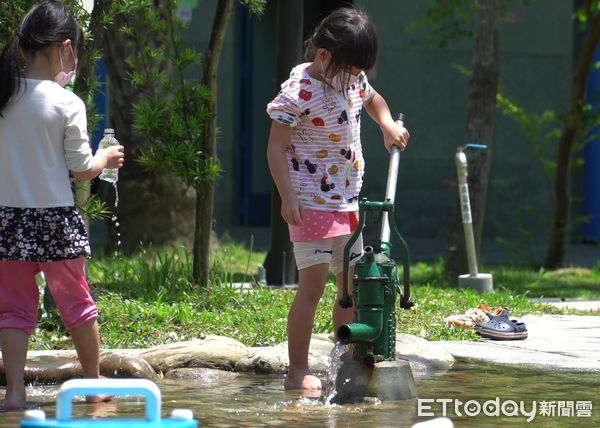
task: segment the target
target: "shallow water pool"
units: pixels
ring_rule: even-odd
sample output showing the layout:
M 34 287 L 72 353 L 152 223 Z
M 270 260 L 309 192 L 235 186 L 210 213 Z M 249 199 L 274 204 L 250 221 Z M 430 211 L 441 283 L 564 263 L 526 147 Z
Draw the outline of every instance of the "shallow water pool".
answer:
M 166 418 L 174 408 L 190 408 L 202 426 L 225 427 L 289 426 L 362 427 L 410 427 L 413 423 L 443 415 L 445 405 L 447 416 L 453 420 L 456 427 L 509 427 L 532 426 L 555 427 L 600 427 L 600 374 L 578 373 L 556 373 L 492 366 L 458 363 L 449 372 L 416 378 L 419 399 L 402 402 L 366 403 L 339 405 L 326 405 L 323 398 L 303 396 L 283 391 L 281 376 L 268 375 L 242 375 L 230 377 L 207 376 L 202 380 L 187 381 L 163 380 L 159 382 L 163 400 L 163 414 Z M 144 399 L 134 397 L 119 397 L 112 402 L 99 405 L 75 404 L 74 417 L 143 417 Z M 54 417 L 55 411 L 54 403 L 58 386 L 37 386 L 28 389 L 30 400 L 50 417 Z M 23 413 L 0 413 L 0 427 L 18 427 Z

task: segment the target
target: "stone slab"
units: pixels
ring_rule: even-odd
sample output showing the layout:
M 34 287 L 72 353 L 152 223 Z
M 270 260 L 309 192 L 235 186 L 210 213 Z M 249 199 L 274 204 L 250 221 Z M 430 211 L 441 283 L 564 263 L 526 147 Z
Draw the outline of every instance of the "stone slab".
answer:
M 518 365 L 551 370 L 585 372 L 600 372 L 600 316 L 550 315 L 543 315 L 539 316 L 529 315 L 518 320 L 526 324 L 528 331 L 528 338 L 523 340 L 499 341 L 485 339 L 476 342 L 462 341 L 441 341 L 435 342 L 458 359 L 512 365 Z

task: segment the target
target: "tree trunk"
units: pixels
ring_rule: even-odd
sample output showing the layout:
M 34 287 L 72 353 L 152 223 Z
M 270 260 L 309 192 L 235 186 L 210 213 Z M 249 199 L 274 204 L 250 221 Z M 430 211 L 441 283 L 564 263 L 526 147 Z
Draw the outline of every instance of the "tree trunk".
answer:
M 117 16 L 112 28 L 108 28 L 104 35 L 104 57 L 110 82 L 110 96 L 111 106 L 110 125 L 115 129 L 116 137 L 125 148 L 126 153 L 125 166 L 119 171 L 119 206 L 115 209 L 120 225 L 119 230 L 124 250 L 133 250 L 142 242 L 151 242 L 159 245 L 181 241 L 188 242 L 194 227 L 194 198 L 187 196 L 187 187 L 168 172 L 150 173 L 135 160 L 141 149 L 148 148 L 147 143 L 133 132 L 132 106 L 143 95 L 131 85 L 128 74 L 128 67 L 124 61 L 132 54 L 131 45 L 127 43 L 118 29 L 122 24 Z M 98 185 L 98 193 L 112 210 L 114 205 L 114 191 L 111 185 L 100 181 Z M 164 34 L 147 34 L 151 41 L 157 45 L 167 46 Z M 110 234 L 109 249 L 113 249 L 116 242 L 114 222 L 106 221 Z M 156 14 L 170 13 L 165 5 L 155 1 Z M 169 64 L 165 62 L 156 67 L 169 68 Z M 141 27 L 138 31 L 147 31 Z
M 588 31 L 579 54 L 573 77 L 572 85 L 573 101 L 559 141 L 554 189 L 555 203 L 553 226 L 549 245 L 544 266 L 547 269 L 556 269 L 563 263 L 565 251 L 565 243 L 569 227 L 569 211 L 570 203 L 569 180 L 571 169 L 572 153 L 574 145 L 584 121 L 585 93 L 587 78 L 600 37 L 600 16 L 593 16 L 592 5 L 593 1 L 589 0 L 585 2 L 588 13 Z
M 468 159 L 468 181 L 477 259 L 479 259 L 485 212 L 495 121 L 499 68 L 498 51 L 499 38 L 498 21 L 498 6 L 496 0 L 476 0 L 475 4 L 474 25 L 474 34 L 473 73 L 469 83 L 469 92 L 465 144 L 473 143 L 487 145 L 486 150 L 470 149 L 465 152 Z M 450 234 L 446 264 L 446 273 L 453 278 L 468 272 L 468 267 L 461 216 L 457 208 Z
M 234 0 L 219 0 L 213 21 L 212 30 L 208 48 L 205 54 L 202 83 L 210 89 L 210 99 L 208 105 L 210 117 L 207 121 L 201 151 L 207 156 L 211 157 L 214 161 L 218 161 L 216 146 L 217 100 L 217 76 L 220 58 L 224 42 L 228 21 L 233 9 Z M 208 181 L 196 186 L 196 218 L 194 236 L 193 261 L 193 275 L 195 282 L 209 288 L 210 255 L 210 239 L 213 228 L 214 192 L 214 182 Z

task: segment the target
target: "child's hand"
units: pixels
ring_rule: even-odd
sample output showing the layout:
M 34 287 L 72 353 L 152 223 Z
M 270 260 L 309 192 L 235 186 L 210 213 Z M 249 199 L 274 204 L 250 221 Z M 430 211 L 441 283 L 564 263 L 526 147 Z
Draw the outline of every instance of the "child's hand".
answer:
M 390 118 L 390 120 L 383 122 L 380 127 L 384 137 L 384 143 L 387 150 L 388 150 L 390 153 L 393 145 L 399 146 L 400 150 L 404 150 L 406 148 L 410 135 L 407 129 L 397 123 Z
M 111 169 L 121 168 L 124 163 L 124 146 L 120 145 L 112 146 L 105 148 L 106 168 Z
M 281 215 L 286 222 L 287 223 L 294 226 L 303 226 L 302 213 L 303 209 L 296 195 L 292 193 L 282 199 Z

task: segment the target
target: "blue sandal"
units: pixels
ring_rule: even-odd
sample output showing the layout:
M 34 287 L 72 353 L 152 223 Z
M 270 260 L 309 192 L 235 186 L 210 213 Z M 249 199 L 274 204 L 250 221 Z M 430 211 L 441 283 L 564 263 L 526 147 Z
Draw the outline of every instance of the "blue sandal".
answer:
M 508 316 L 496 316 L 491 318 L 488 322 L 474 326 L 477 333 L 482 337 L 497 340 L 520 340 L 528 338 L 528 332 L 524 323 L 514 320 L 510 320 Z

